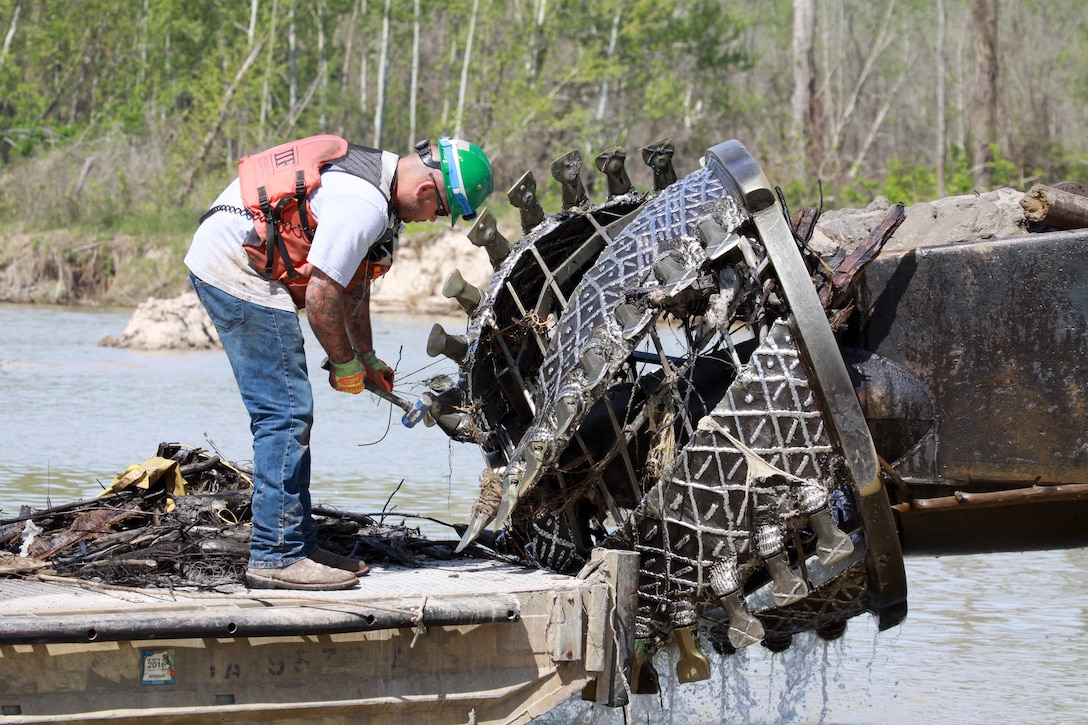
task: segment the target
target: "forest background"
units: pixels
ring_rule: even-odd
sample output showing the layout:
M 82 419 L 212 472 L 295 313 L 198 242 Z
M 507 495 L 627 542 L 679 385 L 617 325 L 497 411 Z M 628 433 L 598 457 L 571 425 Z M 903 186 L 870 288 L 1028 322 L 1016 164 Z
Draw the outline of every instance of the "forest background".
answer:
M 502 219 L 514 218 L 504 193 L 527 170 L 534 171 L 546 211 L 558 210 L 559 189 L 547 171 L 552 160 L 575 148 L 587 159 L 584 180 L 594 200 L 604 201 L 603 181 L 592 167 L 593 156 L 617 144 L 628 151 L 628 172 L 639 189 L 653 186 L 638 149 L 664 138 L 672 140 L 678 174 L 693 171 L 706 147 L 730 138 L 742 140 L 794 208 L 864 206 L 878 194 L 906 203 L 1004 186 L 1025 190 L 1035 181 L 1088 181 L 1088 130 L 1083 111 L 1088 94 L 1088 18 L 1075 0 L 774 0 L 758 3 L 704 0 L 228 0 L 0 0 L 0 213 L 8 232 L 0 243 L 0 271 L 9 287 L 27 274 L 69 276 L 48 301 L 79 301 L 121 273 L 145 282 L 127 293 L 115 286 L 111 301 L 124 303 L 149 291 L 169 294 L 185 283 L 181 259 L 200 214 L 235 173 L 237 157 L 296 137 L 325 132 L 405 154 L 419 138 L 448 134 L 473 139 L 493 158 L 497 188 L 488 205 Z M 407 239 L 432 232 L 410 226 Z M 9 274 L 17 262 L 33 273 Z

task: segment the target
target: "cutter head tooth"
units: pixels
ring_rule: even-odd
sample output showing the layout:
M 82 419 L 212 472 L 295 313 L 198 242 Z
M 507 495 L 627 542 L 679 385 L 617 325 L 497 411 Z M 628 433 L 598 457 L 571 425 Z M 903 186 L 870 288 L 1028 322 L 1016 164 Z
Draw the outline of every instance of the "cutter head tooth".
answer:
M 460 553 L 470 544 L 476 540 L 491 520 L 489 516 L 479 512 L 473 512 L 471 516 L 469 524 L 455 550 L 456 553 Z
M 516 486 L 512 486 L 505 489 L 505 490 L 494 520 L 494 528 L 498 529 L 505 525 L 509 518 L 518 499 L 518 490 Z

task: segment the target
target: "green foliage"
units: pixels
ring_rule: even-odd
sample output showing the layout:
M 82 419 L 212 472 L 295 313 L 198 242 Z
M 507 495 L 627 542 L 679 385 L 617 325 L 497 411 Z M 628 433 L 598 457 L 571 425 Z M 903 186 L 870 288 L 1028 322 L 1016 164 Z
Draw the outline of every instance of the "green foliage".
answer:
M 908 167 L 897 157 L 893 157 L 883 187 L 883 195 L 894 203 L 902 202 L 910 204 L 920 200 L 934 198 L 937 194 L 936 174 L 931 170 L 922 166 Z
M 949 152 L 949 158 L 946 164 L 946 187 L 950 195 L 959 195 L 968 193 L 975 189 L 974 175 L 971 170 L 970 163 L 966 150 L 960 147 L 953 147 Z
M 180 235 L 189 239 L 196 230 L 200 216 L 205 209 L 169 206 L 157 210 L 153 209 L 126 216 L 119 220 L 115 228 L 121 233 L 140 238 L 152 238 L 170 235 Z
M 825 188 L 825 198 L 828 202 L 827 208 L 865 208 L 878 194 L 882 193 L 880 183 L 872 180 L 862 179 L 856 179 L 851 183 L 836 189 Z
M 864 205 L 876 194 L 914 202 L 937 194 L 935 170 L 907 159 L 927 158 L 934 143 L 935 29 L 932 3 L 898 3 L 884 28 L 886 4 L 852 3 L 848 13 L 817 3 L 810 147 L 824 151 L 801 172 L 789 139 L 792 74 L 791 3 L 736 4 L 712 0 L 480 0 L 473 19 L 474 0 L 422 0 L 418 19 L 412 2 L 392 3 L 382 145 L 403 153 L 415 138 L 453 132 L 457 124 L 492 155 L 497 175 L 495 208 L 504 207 L 502 191 L 527 169 L 534 170 L 546 208 L 557 208 L 560 191 L 547 172 L 550 161 L 574 147 L 584 152 L 587 186 L 601 188 L 590 159 L 600 150 L 619 143 L 627 147 L 631 179 L 647 189 L 650 175 L 637 161 L 640 146 L 668 136 L 677 148 L 677 171 L 690 171 L 707 146 L 732 137 L 740 138 L 781 185 L 799 198 L 817 199 L 821 174 L 828 206 Z M 170 211 L 181 195 L 188 207 L 201 207 L 230 179 L 236 157 L 294 136 L 330 131 L 370 145 L 375 124 L 383 0 L 262 1 L 250 36 L 250 2 L 79 0 L 25 0 L 16 25 L 13 0 L 0 0 L 0 36 L 12 41 L 0 71 L 0 214 L 36 227 L 136 228 L 149 235 L 185 223 Z M 1012 8 L 1001 48 L 1008 93 L 1002 121 L 1008 132 L 988 168 L 994 185 L 1022 186 L 1031 178 L 1084 180 L 1088 173 L 1088 137 L 1080 117 L 1088 85 L 1079 71 L 1088 52 L 1088 18 L 1068 8 L 1034 3 L 1032 12 Z M 945 69 L 947 132 L 961 145 L 970 132 L 971 58 Z M 948 61 L 955 48 L 972 48 L 967 5 L 946 2 Z M 945 171 L 948 194 L 968 193 L 975 187 L 972 169 L 962 148 L 952 148 Z M 421 32 L 418 81 L 411 78 L 413 29 L 418 20 Z M 466 86 L 460 87 L 465 53 L 472 52 Z M 408 99 L 417 92 L 415 128 L 411 128 Z M 858 178 L 845 178 L 856 160 Z

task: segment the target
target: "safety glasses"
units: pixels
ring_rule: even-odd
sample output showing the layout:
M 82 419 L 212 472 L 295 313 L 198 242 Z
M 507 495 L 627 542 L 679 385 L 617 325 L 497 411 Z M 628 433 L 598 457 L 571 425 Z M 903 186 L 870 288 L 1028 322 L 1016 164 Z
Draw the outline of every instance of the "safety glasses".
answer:
M 437 208 L 437 215 L 444 217 L 449 216 L 449 210 L 443 202 L 441 193 L 439 191 L 439 185 L 433 174 L 429 173 L 428 175 L 434 186 L 434 190 L 436 198 Z
M 471 221 L 476 218 L 476 214 L 471 205 L 464 190 L 459 156 L 454 148 L 452 139 L 448 137 L 441 137 L 438 142 L 442 159 L 446 159 L 447 164 L 446 173 L 449 183 L 449 192 L 460 209 L 461 217 L 467 221 Z M 426 166 L 430 168 L 441 169 L 441 163 L 432 156 L 430 139 L 423 139 L 416 143 L 414 149 Z M 436 196 L 438 196 L 438 214 L 442 216 L 448 216 L 451 210 L 443 204 L 436 182 Z M 434 182 L 434 175 L 430 176 Z

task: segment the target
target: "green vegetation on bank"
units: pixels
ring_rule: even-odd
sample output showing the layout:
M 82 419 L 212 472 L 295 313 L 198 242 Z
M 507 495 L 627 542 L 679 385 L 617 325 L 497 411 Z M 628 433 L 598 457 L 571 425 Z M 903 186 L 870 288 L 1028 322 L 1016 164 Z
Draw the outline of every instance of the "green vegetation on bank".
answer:
M 848 0 L 838 10 L 815 0 L 775 0 L 754 6 L 725 0 L 519 0 L 427 0 L 387 3 L 371 0 L 276 1 L 0 0 L 0 212 L 9 233 L 0 244 L 0 281 L 9 292 L 30 251 L 49 258 L 38 269 L 99 264 L 87 279 L 142 275 L 151 291 L 183 285 L 182 255 L 199 216 L 232 175 L 237 157 L 292 137 L 325 132 L 404 153 L 417 138 L 446 133 L 473 138 L 490 153 L 497 176 L 492 211 L 510 219 L 505 192 L 525 170 L 533 170 L 546 210 L 559 209 L 559 190 L 549 173 L 550 161 L 575 148 L 585 158 L 584 181 L 595 200 L 605 195 L 592 157 L 615 144 L 627 148 L 629 175 L 639 189 L 653 186 L 638 149 L 654 141 L 671 139 L 678 174 L 690 173 L 709 144 L 737 137 L 754 153 L 794 209 L 824 201 L 825 209 L 867 205 L 876 194 L 907 203 L 1002 186 L 1027 189 L 1033 181 L 1088 180 L 1088 131 L 1082 113 L 1088 94 L 1082 71 L 1088 52 L 1088 18 L 1073 1 L 1002 3 L 992 0 L 870 2 Z M 58 284 L 56 300 L 78 301 L 77 289 Z M 123 303 L 137 293 L 105 285 Z

